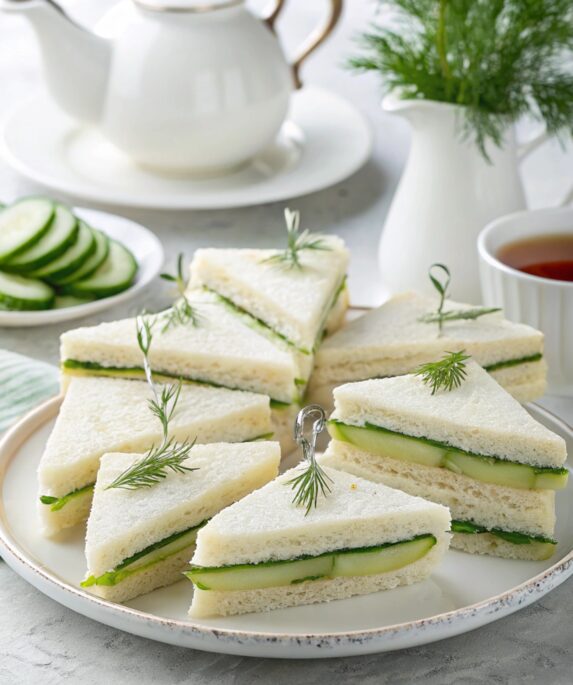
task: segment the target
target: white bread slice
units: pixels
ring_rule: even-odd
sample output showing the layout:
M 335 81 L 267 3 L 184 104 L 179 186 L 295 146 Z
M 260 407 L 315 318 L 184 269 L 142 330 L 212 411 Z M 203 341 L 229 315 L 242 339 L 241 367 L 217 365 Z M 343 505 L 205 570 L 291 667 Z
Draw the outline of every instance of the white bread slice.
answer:
M 160 421 L 151 413 L 148 403 L 152 396 L 149 386 L 144 381 L 96 377 L 75 377 L 71 379 L 54 427 L 45 447 L 38 469 L 39 494 L 61 497 L 74 490 L 95 482 L 101 456 L 107 452 L 125 452 L 144 451 L 154 444 L 160 444 L 162 435 Z M 242 442 L 255 439 L 272 432 L 269 398 L 263 395 L 195 384 L 182 385 L 177 407 L 170 423 L 170 434 L 178 441 L 195 439 L 198 443 L 227 442 Z M 77 523 L 85 518 L 89 510 L 89 495 L 79 509 L 80 501 L 68 504 L 61 510 L 52 513 L 48 505 L 38 504 L 43 523 L 48 532 Z
M 451 471 L 375 455 L 344 442 L 332 439 L 326 451 L 320 458 L 320 463 L 403 491 L 449 507 L 454 520 L 469 521 L 489 529 L 498 528 L 512 532 L 520 532 L 528 535 L 553 537 L 555 528 L 555 492 L 550 490 L 523 490 L 480 482 L 463 475 Z
M 149 356 L 154 372 L 220 385 L 232 389 L 238 389 L 265 394 L 278 401 L 289 403 L 299 399 L 302 390 L 295 383 L 296 379 L 307 380 L 313 359 L 308 355 L 297 354 L 289 347 L 262 334 L 250 317 L 238 315 L 222 304 L 216 296 L 203 291 L 195 291 L 188 296 L 200 316 L 198 326 L 180 325 L 161 333 L 162 317 L 157 315 L 158 322 L 155 327 L 153 343 Z M 136 342 L 136 326 L 133 318 L 68 331 L 61 336 L 61 358 L 65 375 L 75 373 L 64 366 L 67 359 L 123 369 L 142 368 L 141 352 Z M 85 375 L 86 371 L 79 370 L 79 374 Z
M 533 362 L 527 362 L 489 372 L 492 377 L 515 399 L 523 405 L 545 395 L 547 383 L 547 367 L 545 359 Z M 305 398 L 307 403 L 315 403 L 321 405 L 328 414 L 334 410 L 334 399 L 333 394 L 335 389 L 340 383 L 329 383 L 322 385 L 317 385 L 312 375 Z
M 263 322 L 301 349 L 312 351 L 326 324 L 327 319 L 343 284 L 348 264 L 348 253 L 342 240 L 334 236 L 323 235 L 321 238 L 329 250 L 307 250 L 300 253 L 300 268 L 289 268 L 284 265 L 268 263 L 263 260 L 276 255 L 279 250 L 257 249 L 225 249 L 209 248 L 196 250 L 191 266 L 191 286 L 205 286 L 225 297 Z
M 139 551 L 178 532 L 188 529 L 212 517 L 220 510 L 238 500 L 276 476 L 280 459 L 280 450 L 277 443 L 268 442 L 259 443 L 195 445 L 184 465 L 198 470 L 181 474 L 170 472 L 165 479 L 152 487 L 133 490 L 105 489 L 116 477 L 143 456 L 131 454 L 107 454 L 102 458 L 86 533 L 86 555 L 88 575 L 98 576 L 113 569 L 123 561 Z M 95 594 L 114 601 L 123 601 L 142 593 L 177 580 L 188 562 L 192 552 L 188 549 L 186 554 L 159 563 L 149 569 L 149 573 L 136 574 L 114 586 L 93 586 L 89 589 Z
M 412 292 L 395 295 L 379 308 L 371 311 L 356 319 L 325 341 L 317 353 L 311 386 L 315 387 L 371 378 L 400 375 L 411 372 L 422 363 L 440 358 L 445 351 L 465 349 L 480 365 L 486 366 L 539 354 L 543 352 L 543 334 L 527 325 L 514 323 L 504 319 L 500 312 L 482 316 L 477 319 L 446 322 L 440 334 L 437 324 L 424 323 L 419 320 L 423 315 L 436 310 L 438 299 Z M 447 300 L 445 310 L 466 309 L 472 306 Z
M 450 391 L 438 391 L 435 396 L 419 376 L 409 375 L 351 383 L 341 386 L 334 391 L 335 407 L 333 418 L 352 425 L 363 426 L 368 423 L 407 435 L 432 439 L 474 453 L 537 466 L 562 467 L 567 457 L 565 441 L 538 422 L 485 371 L 475 362 L 469 360 L 466 364 L 467 378 L 456 388 Z
M 289 559 L 305 555 L 317 555 L 331 551 L 407 540 L 417 535 L 431 533 L 436 537 L 437 543 L 426 556 L 398 571 L 366 577 L 304 582 L 286 587 L 247 591 L 216 591 L 195 589 L 190 616 L 199 617 L 262 611 L 347 597 L 415 582 L 429 575 L 448 547 L 450 516 L 446 508 L 327 467 L 331 490 L 327 497 L 320 497 L 318 505 L 306 515 L 304 508 L 292 505 L 293 491 L 287 482 L 300 472 L 300 465 L 221 512 L 199 531 L 193 564 L 215 566 Z

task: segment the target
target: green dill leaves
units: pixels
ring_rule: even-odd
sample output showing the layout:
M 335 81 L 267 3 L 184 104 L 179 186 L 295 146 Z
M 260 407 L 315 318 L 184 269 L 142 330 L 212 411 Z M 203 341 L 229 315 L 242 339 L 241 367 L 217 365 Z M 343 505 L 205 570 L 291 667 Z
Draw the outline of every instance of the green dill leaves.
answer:
M 144 487 L 148 488 L 153 486 L 165 479 L 169 470 L 178 473 L 183 473 L 198 470 L 195 468 L 184 466 L 183 462 L 188 458 L 190 450 L 194 443 L 186 442 L 176 444 L 173 438 L 157 446 L 152 446 L 143 459 L 136 462 L 117 477 L 106 489 L 115 488 L 134 490 Z
M 149 401 L 149 407 L 151 412 L 160 422 L 162 429 L 162 440 L 158 446 L 152 445 L 143 459 L 134 463 L 118 476 L 106 489 L 117 488 L 133 490 L 145 487 L 150 487 L 158 483 L 166 477 L 168 472 L 182 473 L 197 470 L 182 464 L 188 457 L 194 442 L 185 441 L 177 444 L 174 439 L 169 437 L 169 425 L 175 411 L 180 395 L 182 384 L 181 380 L 175 385 L 163 385 L 160 390 L 154 382 L 149 358 L 149 353 L 153 337 L 153 324 L 147 316 L 139 316 L 136 320 L 136 331 L 138 345 L 143 356 L 143 365 L 146 379 L 152 392 L 152 397 Z
M 458 352 L 446 352 L 446 354 L 441 360 L 434 362 L 430 362 L 423 364 L 415 371 L 415 375 L 421 376 L 424 383 L 430 386 L 432 395 L 436 394 L 440 389 L 450 391 L 460 386 L 465 379 L 467 374 L 465 362 L 470 358 L 463 350 Z
M 165 332 L 174 327 L 189 324 L 192 326 L 198 326 L 200 322 L 200 316 L 195 308 L 188 299 L 186 293 L 186 281 L 184 275 L 183 266 L 184 254 L 179 252 L 177 263 L 177 270 L 175 276 L 166 272 L 159 275 L 164 280 L 174 283 L 177 289 L 179 300 L 169 309 L 160 315 L 164 318 L 164 325 L 161 332 Z
M 448 296 L 448 290 L 451 279 L 451 275 L 448 267 L 440 263 L 435 263 L 430 266 L 428 274 L 433 285 L 440 297 L 438 307 L 435 312 L 431 312 L 420 317 L 419 321 L 426 323 L 438 323 L 439 331 L 441 333 L 444 322 L 459 320 L 474 320 L 482 316 L 500 311 L 500 308 L 490 307 L 475 307 L 457 310 L 452 310 L 444 311 L 445 300 Z M 438 271 L 442 273 L 437 274 Z
M 300 411 L 297 417 L 295 427 L 295 438 L 303 450 L 303 464 L 307 467 L 294 478 L 286 482 L 295 493 L 292 501 L 295 506 L 301 506 L 305 508 L 305 515 L 308 515 L 313 507 L 317 508 L 319 495 L 326 497 L 330 491 L 329 483 L 331 479 L 316 461 L 316 441 L 319 434 L 324 428 L 326 418 L 324 410 L 318 405 L 309 405 Z M 312 420 L 310 441 L 304 436 L 305 424 L 308 418 Z
M 351 68 L 380 72 L 386 91 L 396 90 L 409 99 L 423 99 L 462 106 L 463 115 L 461 133 L 475 142 L 484 156 L 488 159 L 487 143 L 502 146 L 507 128 L 526 115 L 543 122 L 550 135 L 573 129 L 573 75 L 564 56 L 569 53 L 573 44 L 573 3 L 568 0 L 388 0 L 380 3 L 392 20 L 373 26 L 360 40 L 363 53 L 350 61 Z
M 311 233 L 306 229 L 300 232 L 300 211 L 291 211 L 287 207 L 284 212 L 287 230 L 287 248 L 269 257 L 262 260 L 262 263 L 272 264 L 291 269 L 293 268 L 302 269 L 300 258 L 301 253 L 305 251 L 327 251 L 331 250 L 326 241 L 321 237 Z

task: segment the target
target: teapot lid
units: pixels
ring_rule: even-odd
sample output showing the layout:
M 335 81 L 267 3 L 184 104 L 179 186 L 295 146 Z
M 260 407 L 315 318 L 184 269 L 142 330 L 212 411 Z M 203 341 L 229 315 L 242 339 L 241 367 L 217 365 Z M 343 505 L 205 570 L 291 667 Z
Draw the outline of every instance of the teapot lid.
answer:
M 206 12 L 219 9 L 222 9 L 243 4 L 244 0 L 134 0 L 135 4 L 145 9 L 154 11 L 169 12 Z

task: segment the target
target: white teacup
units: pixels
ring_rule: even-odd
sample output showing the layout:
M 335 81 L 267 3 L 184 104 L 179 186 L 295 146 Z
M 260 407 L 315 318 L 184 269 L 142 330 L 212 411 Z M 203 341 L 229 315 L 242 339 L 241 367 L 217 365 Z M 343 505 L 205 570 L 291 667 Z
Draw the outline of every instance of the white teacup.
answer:
M 548 366 L 548 392 L 552 394 L 573 396 L 573 283 L 534 276 L 508 266 L 499 260 L 497 256 L 502 247 L 514 241 L 557 234 L 573 234 L 573 208 L 553 208 L 514 213 L 500 218 L 490 223 L 483 229 L 478 238 L 480 277 L 484 305 L 502 307 L 507 319 L 528 324 L 542 331 L 545 336 L 545 355 Z

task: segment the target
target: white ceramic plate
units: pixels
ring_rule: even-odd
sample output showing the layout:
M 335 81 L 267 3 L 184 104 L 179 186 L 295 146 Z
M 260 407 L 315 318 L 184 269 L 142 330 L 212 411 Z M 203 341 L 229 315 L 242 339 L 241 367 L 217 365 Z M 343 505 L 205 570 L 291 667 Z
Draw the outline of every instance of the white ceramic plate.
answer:
M 187 580 L 136 599 L 123 606 L 96 598 L 78 588 L 85 571 L 83 552 L 84 530 L 80 527 L 61 536 L 58 540 L 46 540 L 39 534 L 36 516 L 36 467 L 59 406 L 60 399 L 54 398 L 28 415 L 7 434 L 0 445 L 0 553 L 10 566 L 33 585 L 58 602 L 93 619 L 131 633 L 168 643 L 217 652 L 255 656 L 292 658 L 344 656 L 392 650 L 423 644 L 462 633 L 496 620 L 528 605 L 557 586 L 573 573 L 573 528 L 570 523 L 573 507 L 573 478 L 568 488 L 557 495 L 559 545 L 553 559 L 543 562 L 527 562 L 475 556 L 451 551 L 430 579 L 415 585 L 377 594 L 324 604 L 208 621 L 189 620 L 186 613 L 191 600 L 192 584 Z M 532 405 L 531 414 L 567 440 L 569 451 L 573 450 L 573 433 L 565 424 L 545 410 Z
M 139 265 L 138 273 L 132 286 L 119 294 L 77 306 L 50 310 L 14 312 L 0 310 L 0 327 L 26 327 L 46 325 L 91 315 L 132 298 L 158 274 L 163 263 L 164 255 L 161 243 L 153 233 L 139 224 L 120 216 L 94 210 L 79 208 L 73 208 L 74 213 L 91 225 L 124 244 L 133 254 Z
M 81 128 L 62 113 L 45 94 L 18 106 L 6 120 L 2 138 L 4 155 L 9 163 L 23 175 L 52 189 L 92 201 L 125 206 L 170 209 L 210 209 L 256 205 L 303 195 L 328 187 L 348 177 L 360 168 L 370 156 L 372 145 L 371 129 L 362 115 L 345 99 L 322 89 L 307 87 L 293 94 L 289 117 L 276 142 L 246 166 L 229 175 L 199 181 L 191 177 L 159 175 L 136 166 L 114 148 L 93 129 Z

